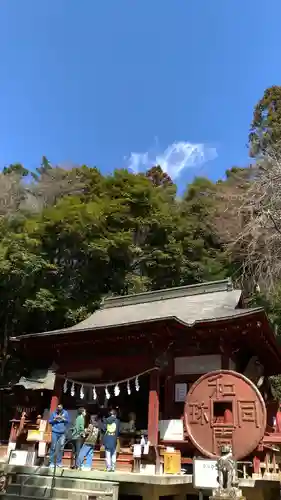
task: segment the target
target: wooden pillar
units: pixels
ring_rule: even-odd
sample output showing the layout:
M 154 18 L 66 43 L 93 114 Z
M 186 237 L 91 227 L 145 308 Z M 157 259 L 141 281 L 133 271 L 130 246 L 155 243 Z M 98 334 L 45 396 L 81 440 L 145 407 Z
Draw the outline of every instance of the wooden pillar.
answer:
M 174 398 L 174 377 L 170 375 L 168 375 L 165 381 L 164 404 L 163 414 L 164 418 L 162 419 L 170 419 L 173 414 Z M 162 407 L 161 410 L 162 412 Z
M 226 353 L 222 353 L 221 358 L 221 368 L 224 370 L 229 370 L 230 368 L 230 359 L 228 353 L 224 352 Z
M 259 456 L 254 456 L 253 461 L 253 468 L 254 474 L 256 474 L 260 475 L 261 473 L 260 465 L 261 461 Z
M 169 360 L 169 364 L 165 371 L 164 375 L 165 379 L 164 390 L 164 408 L 161 407 L 161 412 L 163 412 L 163 419 L 166 420 L 171 418 L 174 414 L 174 360 L 172 357 Z
M 157 446 L 158 442 L 158 434 L 159 412 L 159 370 L 155 369 L 155 370 L 151 372 L 150 377 L 149 403 L 148 412 L 148 439 L 153 446 Z
M 51 399 L 50 408 L 50 414 L 55 411 L 60 401 L 62 390 L 63 380 L 60 378 L 56 377 L 53 391 Z

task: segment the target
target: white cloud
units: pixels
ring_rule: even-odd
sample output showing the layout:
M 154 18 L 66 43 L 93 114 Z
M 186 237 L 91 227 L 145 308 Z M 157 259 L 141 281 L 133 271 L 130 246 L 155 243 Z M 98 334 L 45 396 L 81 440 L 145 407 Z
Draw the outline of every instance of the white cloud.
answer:
M 128 159 L 127 167 L 135 173 L 137 173 L 146 170 L 156 165 L 160 165 L 165 172 L 174 180 L 178 178 L 182 174 L 185 169 L 198 167 L 203 165 L 203 164 L 216 158 L 217 154 L 216 148 L 207 146 L 207 145 L 201 143 L 197 144 L 182 141 L 180 142 L 175 142 L 169 146 L 161 153 L 150 155 L 149 152 L 141 153 L 131 153 Z

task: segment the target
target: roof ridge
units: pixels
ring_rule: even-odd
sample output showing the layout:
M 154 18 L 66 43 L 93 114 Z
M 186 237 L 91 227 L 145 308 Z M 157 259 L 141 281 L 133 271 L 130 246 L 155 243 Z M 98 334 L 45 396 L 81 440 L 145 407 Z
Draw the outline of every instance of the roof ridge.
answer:
M 106 309 L 125 306 L 170 299 L 188 296 L 219 292 L 232 291 L 234 288 L 231 278 L 227 278 L 227 279 L 201 283 L 157 290 L 128 295 L 105 298 L 101 305 L 101 309 Z

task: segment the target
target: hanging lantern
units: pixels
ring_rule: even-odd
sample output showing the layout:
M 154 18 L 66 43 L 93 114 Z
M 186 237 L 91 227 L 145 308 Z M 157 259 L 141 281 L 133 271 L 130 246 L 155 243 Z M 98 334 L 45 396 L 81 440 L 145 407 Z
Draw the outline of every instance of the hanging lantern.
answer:
M 110 399 L 110 394 L 107 387 L 105 389 L 105 396 L 107 400 Z
M 80 398 L 81 400 L 84 399 L 85 396 L 83 384 L 80 389 Z
M 92 392 L 93 400 L 96 400 L 97 399 L 97 395 L 96 390 L 94 385 Z
M 66 393 L 67 393 L 68 386 L 67 381 L 67 379 L 65 379 L 63 387 L 63 392 Z
M 116 397 L 119 396 L 120 392 L 120 389 L 118 384 L 116 384 L 114 388 L 114 394 Z
M 74 383 L 72 383 L 71 390 L 71 391 L 70 393 L 73 398 L 75 395 L 75 387 Z
M 138 376 L 135 378 L 135 388 L 137 392 L 138 392 L 140 388 Z
M 131 393 L 130 381 L 128 379 L 127 384 L 127 392 L 129 396 Z

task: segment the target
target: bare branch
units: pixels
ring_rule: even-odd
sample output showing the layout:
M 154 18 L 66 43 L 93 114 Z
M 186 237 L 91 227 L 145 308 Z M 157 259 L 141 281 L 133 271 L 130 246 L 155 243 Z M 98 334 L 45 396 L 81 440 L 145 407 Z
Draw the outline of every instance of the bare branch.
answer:
M 268 151 L 256 165 L 248 169 L 249 175 L 248 181 L 239 187 L 233 185 L 227 187 L 227 182 L 222 196 L 226 214 L 224 231 L 220 228 L 219 230 L 229 250 L 241 264 L 242 278 L 253 286 L 258 283 L 263 291 L 268 295 L 273 294 L 281 279 L 281 150 L 277 148 L 274 150 Z M 235 229 L 228 225 L 231 219 L 235 221 Z
M 270 211 L 268 211 L 268 215 L 269 217 L 272 221 L 276 230 L 280 233 L 278 234 L 281 234 L 281 231 L 276 222 L 273 216 Z
M 6 216 L 11 214 L 15 214 L 18 210 L 21 202 L 24 196 L 24 189 L 21 183 L 21 177 L 13 173 L 4 175 L 3 173 L 0 173 L 0 216 Z
M 69 169 L 58 167 L 54 167 L 42 174 L 38 182 L 32 184 L 29 188 L 30 195 L 34 196 L 38 204 L 42 209 L 46 206 L 54 205 L 60 197 L 61 198 L 67 195 L 73 195 L 81 193 L 83 190 L 84 185 L 81 180 L 77 175 L 77 171 L 75 168 Z

